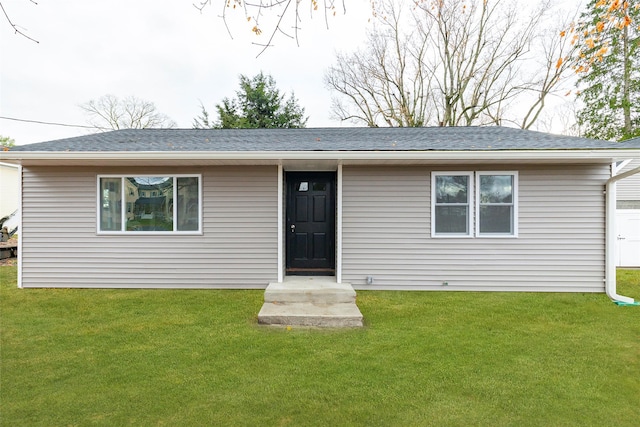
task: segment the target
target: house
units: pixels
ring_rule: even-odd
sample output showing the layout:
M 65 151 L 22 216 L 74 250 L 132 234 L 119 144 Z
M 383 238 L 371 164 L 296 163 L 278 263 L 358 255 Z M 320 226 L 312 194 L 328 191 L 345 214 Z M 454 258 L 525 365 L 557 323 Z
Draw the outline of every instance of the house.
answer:
M 19 260 L 19 287 L 163 288 L 266 288 L 269 283 L 284 283 L 289 276 L 328 275 L 337 283 L 351 283 L 354 289 L 401 290 L 606 292 L 614 301 L 634 301 L 615 292 L 615 183 L 623 175 L 613 176 L 616 162 L 640 158 L 640 140 L 617 143 L 500 127 L 368 128 L 193 130 L 165 129 L 121 130 L 15 147 L 0 154 L 1 161 L 22 165 L 22 227 Z M 640 172 L 636 167 L 623 174 L 625 178 Z
M 617 230 L 616 237 L 618 245 L 616 255 L 616 266 L 640 268 L 640 174 L 636 174 L 621 180 L 617 183 L 617 211 L 616 218 Z M 618 166 L 618 173 L 624 173 L 640 167 L 640 159 L 636 160 L 629 160 L 621 162 Z
M 18 166 L 14 164 L 0 163 L 0 218 L 6 217 L 14 213 L 19 208 L 20 192 L 19 178 L 20 176 Z

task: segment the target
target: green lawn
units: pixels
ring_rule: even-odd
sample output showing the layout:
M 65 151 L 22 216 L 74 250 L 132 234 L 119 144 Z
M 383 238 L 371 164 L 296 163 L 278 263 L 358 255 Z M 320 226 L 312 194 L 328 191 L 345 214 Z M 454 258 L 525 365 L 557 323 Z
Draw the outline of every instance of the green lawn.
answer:
M 562 294 L 442 292 L 358 292 L 358 304 L 365 317 L 364 329 L 331 331 L 259 327 L 255 321 L 264 296 L 262 291 L 16 289 L 15 267 L 0 267 L 1 351 L 0 417 L 2 426 L 212 426 L 216 425 L 263 426 L 472 426 L 636 426 L 640 424 L 640 307 L 619 307 L 602 294 Z M 619 293 L 640 299 L 640 270 L 619 271 Z

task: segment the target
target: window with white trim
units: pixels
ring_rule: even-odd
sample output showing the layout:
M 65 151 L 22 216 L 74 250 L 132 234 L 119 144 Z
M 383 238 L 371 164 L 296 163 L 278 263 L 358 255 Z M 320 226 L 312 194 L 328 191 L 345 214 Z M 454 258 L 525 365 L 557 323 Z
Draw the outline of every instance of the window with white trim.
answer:
M 120 233 L 124 232 L 141 233 L 149 232 L 170 233 L 198 233 L 202 230 L 201 199 L 201 175 L 173 175 L 169 176 L 151 175 L 119 176 L 105 175 L 98 177 L 98 233 Z
M 477 194 L 476 198 L 477 202 L 477 236 L 514 236 L 516 233 L 516 203 L 515 193 L 517 186 L 517 174 L 514 172 L 505 173 L 499 172 L 477 172 Z
M 459 236 L 463 237 L 470 236 L 471 230 L 472 208 L 471 199 L 473 192 L 473 174 L 468 172 L 434 172 L 432 179 L 432 199 L 433 203 L 432 216 L 432 234 L 436 235 Z
M 517 172 L 504 171 L 496 172 L 432 172 L 432 209 L 431 228 L 432 236 L 439 237 L 512 237 L 517 235 L 517 199 L 518 177 Z

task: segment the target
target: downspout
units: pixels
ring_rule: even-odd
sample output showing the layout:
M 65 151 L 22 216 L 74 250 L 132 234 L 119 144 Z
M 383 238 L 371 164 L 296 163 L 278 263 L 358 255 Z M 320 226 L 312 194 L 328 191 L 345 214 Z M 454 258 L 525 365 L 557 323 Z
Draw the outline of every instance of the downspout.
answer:
M 606 227 L 605 234 L 606 238 L 605 245 L 605 289 L 607 296 L 613 300 L 613 302 L 623 304 L 640 304 L 632 298 L 617 294 L 616 287 L 616 272 L 615 257 L 616 235 L 616 182 L 624 178 L 640 173 L 640 167 L 636 168 L 616 176 L 616 166 L 614 162 L 611 167 L 611 177 L 607 180 L 605 188 L 606 198 Z
M 18 288 L 23 288 L 23 264 L 22 260 L 23 236 L 23 171 L 23 167 L 20 163 L 19 170 L 19 178 L 18 182 L 19 190 L 19 209 L 20 219 L 18 227 L 18 255 L 17 259 L 18 263 L 17 270 L 17 284 Z
M 284 263 L 285 256 L 284 251 L 285 251 L 284 244 L 284 190 L 284 176 L 283 165 L 280 163 L 277 168 L 277 237 L 277 249 L 278 253 L 277 258 L 277 275 L 278 283 L 283 283 L 284 279 L 284 272 L 285 268 Z
M 336 220 L 336 282 L 341 285 L 342 281 L 342 232 L 343 234 L 342 226 L 343 222 L 342 215 L 343 210 L 342 201 L 343 164 L 338 164 L 337 169 L 337 191 L 336 197 L 337 199 Z

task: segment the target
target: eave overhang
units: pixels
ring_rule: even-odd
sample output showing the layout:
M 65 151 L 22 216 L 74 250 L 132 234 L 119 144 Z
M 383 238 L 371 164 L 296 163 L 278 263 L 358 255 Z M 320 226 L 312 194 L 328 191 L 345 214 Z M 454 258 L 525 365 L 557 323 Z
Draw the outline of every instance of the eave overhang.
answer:
M 194 166 L 221 165 L 306 165 L 310 166 L 364 165 L 395 165 L 505 163 L 512 164 L 567 164 L 571 163 L 604 164 L 623 160 L 640 158 L 640 149 L 625 149 L 571 150 L 560 149 L 556 150 L 538 150 L 418 151 L 98 151 L 57 152 L 43 151 L 14 151 L 0 152 L 0 161 L 27 166 Z

